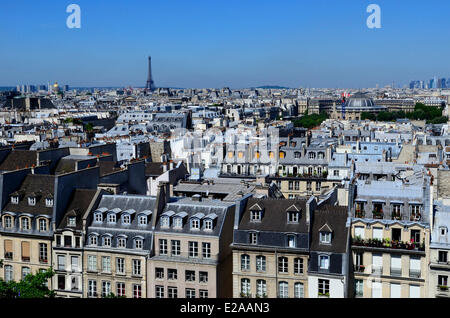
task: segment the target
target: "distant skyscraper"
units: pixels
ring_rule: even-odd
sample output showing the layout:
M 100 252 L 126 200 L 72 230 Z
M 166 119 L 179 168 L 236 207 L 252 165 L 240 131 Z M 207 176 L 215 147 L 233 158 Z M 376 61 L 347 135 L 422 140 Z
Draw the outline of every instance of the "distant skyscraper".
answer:
M 152 77 L 151 60 L 151 56 L 149 56 L 148 59 L 148 77 L 146 85 L 146 89 L 151 90 L 149 91 L 154 91 L 155 89 L 155 85 Z

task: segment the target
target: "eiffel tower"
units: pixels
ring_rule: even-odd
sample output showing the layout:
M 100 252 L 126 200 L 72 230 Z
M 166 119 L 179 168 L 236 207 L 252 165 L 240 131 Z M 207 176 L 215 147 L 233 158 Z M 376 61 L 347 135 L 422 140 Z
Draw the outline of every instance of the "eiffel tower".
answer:
M 155 89 L 155 85 L 152 77 L 151 62 L 151 56 L 149 56 L 148 59 L 148 78 L 146 84 L 146 89 L 150 91 L 154 91 Z

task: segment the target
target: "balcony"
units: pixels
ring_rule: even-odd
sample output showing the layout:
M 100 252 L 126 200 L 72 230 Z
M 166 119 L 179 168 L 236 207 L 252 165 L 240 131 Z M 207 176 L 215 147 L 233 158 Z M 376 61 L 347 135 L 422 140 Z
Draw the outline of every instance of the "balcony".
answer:
M 450 297 L 449 287 L 445 285 L 438 285 L 437 288 L 437 296 L 444 297 Z
M 393 212 L 391 216 L 391 219 L 394 220 L 402 220 L 402 216 L 400 212 Z
M 425 244 L 423 243 L 407 242 L 395 241 L 387 239 L 382 240 L 376 239 L 363 239 L 359 237 L 355 237 L 357 238 L 352 238 L 352 245 L 355 246 L 367 247 L 378 248 L 401 249 L 406 250 L 425 251 Z

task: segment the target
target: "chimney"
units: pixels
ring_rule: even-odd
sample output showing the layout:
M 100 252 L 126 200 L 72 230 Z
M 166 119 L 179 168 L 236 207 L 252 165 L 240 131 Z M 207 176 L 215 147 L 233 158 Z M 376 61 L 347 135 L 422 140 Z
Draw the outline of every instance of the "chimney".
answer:
M 172 160 L 169 161 L 169 166 L 170 170 L 173 170 L 174 168 L 174 164 Z
M 167 163 L 164 162 L 162 165 L 163 167 L 163 172 L 167 172 L 168 166 L 167 168 Z

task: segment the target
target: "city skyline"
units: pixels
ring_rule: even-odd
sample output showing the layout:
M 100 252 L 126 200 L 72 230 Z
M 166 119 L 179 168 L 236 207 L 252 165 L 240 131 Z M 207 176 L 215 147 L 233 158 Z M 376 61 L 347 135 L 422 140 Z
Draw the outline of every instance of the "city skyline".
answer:
M 146 57 L 151 54 L 153 61 L 153 77 L 157 87 L 214 88 L 222 87 L 239 88 L 272 85 L 291 87 L 363 88 L 389 85 L 393 82 L 401 86 L 409 84 L 411 80 L 450 76 L 450 67 L 444 63 L 444 58 L 450 51 L 450 45 L 441 40 L 438 31 L 449 27 L 449 23 L 445 16 L 450 4 L 437 1 L 422 2 L 412 1 L 405 4 L 380 1 L 382 29 L 369 29 L 366 25 L 368 2 L 348 3 L 344 6 L 326 1 L 318 1 L 313 4 L 284 1 L 276 4 L 266 1 L 241 3 L 236 1 L 208 3 L 201 1 L 188 4 L 178 1 L 169 4 L 138 1 L 124 3 L 99 1 L 95 2 L 80 1 L 82 25 L 81 29 L 68 29 L 65 24 L 68 14 L 65 9 L 69 3 L 48 0 L 38 4 L 30 1 L 3 4 L 4 9 L 0 13 L 0 34 L 10 49 L 0 51 L 0 68 L 9 76 L 0 78 L 0 86 L 15 86 L 21 84 L 43 84 L 56 81 L 75 87 L 144 87 L 147 76 Z

